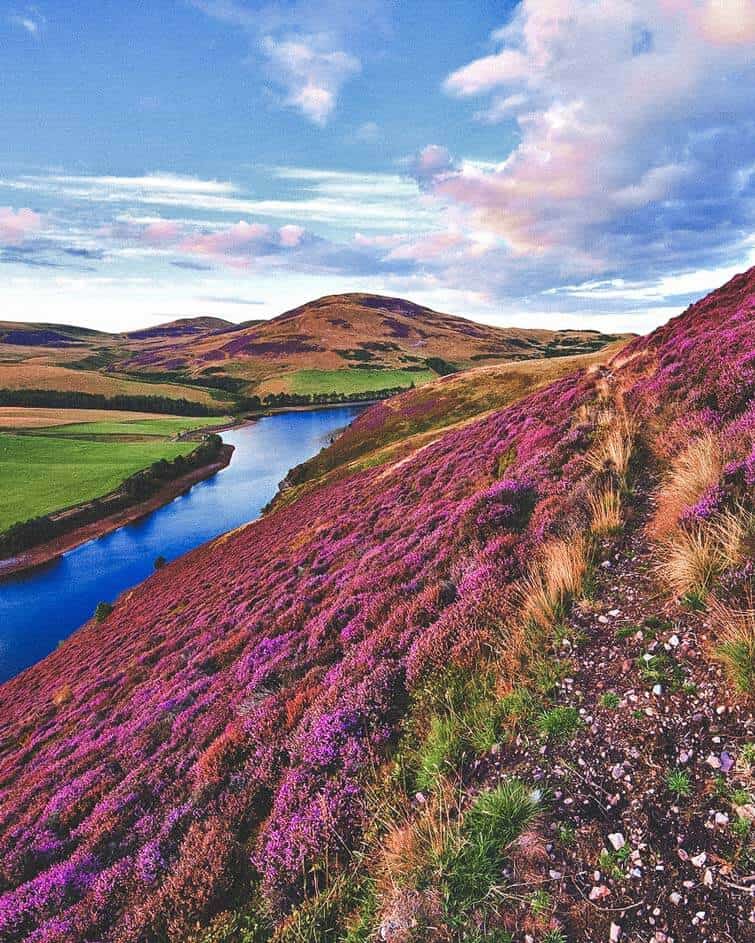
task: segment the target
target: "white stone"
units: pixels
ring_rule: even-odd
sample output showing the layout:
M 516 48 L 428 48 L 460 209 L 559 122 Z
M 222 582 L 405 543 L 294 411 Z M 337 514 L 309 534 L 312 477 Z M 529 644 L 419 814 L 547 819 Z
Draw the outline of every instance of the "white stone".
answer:
M 682 899 L 682 895 L 674 890 L 669 896 L 669 900 L 672 904 L 677 905 L 681 903 Z
M 620 939 L 622 932 L 620 926 L 612 922 L 610 926 L 609 937 L 610 943 L 617 943 Z
M 608 835 L 608 840 L 614 849 L 617 851 L 624 847 L 625 843 L 625 839 L 622 833 L 613 833 Z
M 694 866 L 699 868 L 703 866 L 707 860 L 707 856 L 705 852 L 702 852 L 697 855 L 690 858 L 690 863 Z

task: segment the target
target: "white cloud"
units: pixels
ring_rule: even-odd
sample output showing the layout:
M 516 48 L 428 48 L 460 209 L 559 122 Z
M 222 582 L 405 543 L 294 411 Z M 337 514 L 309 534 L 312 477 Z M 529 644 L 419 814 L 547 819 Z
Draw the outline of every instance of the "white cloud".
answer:
M 361 71 L 361 59 L 354 48 L 368 35 L 371 43 L 384 27 L 388 5 L 384 0 L 365 0 L 356 8 L 346 0 L 331 0 L 323 5 L 304 0 L 291 0 L 252 6 L 239 0 L 192 0 L 193 5 L 208 15 L 239 29 L 249 37 L 252 59 L 260 59 L 272 83 L 283 92 L 282 103 L 298 111 L 316 125 L 324 126 L 333 114 L 344 86 Z
M 492 36 L 499 49 L 458 69 L 445 80 L 446 92 L 461 97 L 487 96 L 486 121 L 508 121 L 503 141 L 511 141 L 511 121 L 518 123 L 519 140 L 497 165 L 484 167 L 467 164 L 436 179 L 433 192 L 470 209 L 476 226 L 492 229 L 507 240 L 511 253 L 505 263 L 509 282 L 517 282 L 518 258 L 531 276 L 533 255 L 542 259 L 541 280 L 619 271 L 655 276 L 740 257 L 755 226 L 755 199 L 751 175 L 755 146 L 755 127 L 752 122 L 752 90 L 755 85 L 755 4 L 748 0 L 522 0 L 509 24 Z
M 11 13 L 8 17 L 9 22 L 23 30 L 35 39 L 39 38 L 42 31 L 46 25 L 47 19 L 36 6 L 28 6 L 21 12 L 17 12 Z

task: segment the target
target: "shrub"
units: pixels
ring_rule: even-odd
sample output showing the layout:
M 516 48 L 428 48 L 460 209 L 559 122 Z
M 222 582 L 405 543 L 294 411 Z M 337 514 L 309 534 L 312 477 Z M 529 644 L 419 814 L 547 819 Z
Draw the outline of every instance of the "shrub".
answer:
M 113 612 L 114 608 L 112 604 L 104 601 L 100 601 L 95 608 L 94 616 L 95 622 L 101 623 Z

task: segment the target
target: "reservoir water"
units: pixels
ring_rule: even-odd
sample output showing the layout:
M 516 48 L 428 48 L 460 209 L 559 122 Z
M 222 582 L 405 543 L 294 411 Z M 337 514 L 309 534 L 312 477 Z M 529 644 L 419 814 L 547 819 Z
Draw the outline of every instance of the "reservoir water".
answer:
M 44 567 L 0 582 L 0 683 L 44 657 L 91 616 L 99 601 L 113 601 L 120 593 L 145 579 L 153 570 L 155 558 L 161 555 L 170 560 L 225 532 L 258 517 L 289 469 L 312 456 L 364 408 L 359 406 L 276 414 L 222 434 L 223 440 L 235 446 L 230 466 L 146 517 L 64 554 L 60 559 Z

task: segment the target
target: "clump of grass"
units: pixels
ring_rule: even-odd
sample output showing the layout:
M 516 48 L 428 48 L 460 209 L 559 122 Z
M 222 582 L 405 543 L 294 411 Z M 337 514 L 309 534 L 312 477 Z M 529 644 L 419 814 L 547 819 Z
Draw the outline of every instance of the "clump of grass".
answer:
M 453 716 L 434 716 L 431 721 L 429 732 L 417 755 L 417 767 L 415 777 L 415 782 L 418 789 L 424 791 L 430 791 L 437 787 L 443 776 L 460 761 L 464 748 L 461 729 L 457 718 Z
M 588 502 L 591 514 L 591 531 L 597 535 L 607 535 L 614 534 L 620 531 L 622 526 L 621 499 L 619 491 L 612 485 L 608 485 L 592 495 Z
M 677 527 L 681 515 L 684 509 L 695 505 L 707 491 L 719 481 L 723 466 L 723 457 L 718 439 L 712 433 L 706 433 L 695 440 L 675 460 L 656 497 L 656 511 L 649 529 L 654 536 L 660 538 L 667 536 Z
M 596 444 L 586 456 L 586 460 L 589 466 L 602 473 L 608 472 L 613 474 L 619 479 L 622 489 L 626 487 L 630 462 L 633 451 L 635 432 L 634 423 L 624 412 L 616 413 L 611 411 L 606 413 L 605 420 L 606 428 Z
M 536 658 L 528 665 L 528 671 L 535 689 L 542 695 L 547 697 L 557 691 L 561 683 L 569 674 L 573 667 L 572 663 L 567 659 Z
M 447 848 L 443 862 L 444 882 L 449 908 L 458 914 L 466 912 L 481 904 L 494 886 L 500 883 L 506 848 L 514 841 L 537 816 L 541 808 L 540 795 L 527 787 L 522 781 L 513 778 L 505 780 L 494 788 L 478 795 L 464 815 L 458 839 Z
M 547 739 L 560 740 L 568 739 L 578 730 L 582 723 L 578 711 L 572 707 L 557 706 L 540 714 L 536 719 L 536 726 L 541 735 Z
M 755 766 L 755 742 L 747 742 L 742 747 L 740 753 L 740 761 L 748 767 L 752 767 Z
M 642 679 L 651 685 L 660 684 L 665 685 L 673 690 L 677 690 L 683 682 L 683 672 L 679 664 L 669 655 L 663 652 L 651 655 L 643 655 L 638 660 L 638 666 Z
M 755 609 L 750 598 L 750 605 L 743 609 L 736 609 L 714 598 L 707 607 L 712 621 L 717 630 L 718 640 L 714 647 L 713 654 L 723 665 L 736 690 L 745 695 L 755 695 Z
M 529 902 L 530 910 L 535 917 L 541 917 L 550 911 L 552 904 L 552 900 L 550 894 L 543 889 L 538 889 L 530 895 Z
M 574 826 L 568 823 L 560 823 L 556 832 L 558 840 L 563 846 L 568 847 L 574 845 L 576 838 L 576 830 Z
M 520 590 L 520 609 L 523 621 L 538 628 L 547 630 L 560 621 L 570 603 L 580 592 L 588 564 L 587 543 L 581 535 L 576 535 L 569 540 L 557 539 L 545 545 L 538 563 L 522 583 Z
M 621 704 L 621 699 L 617 693 L 613 691 L 606 691 L 600 697 L 599 702 L 602 707 L 610 709 L 615 709 Z
M 719 514 L 716 518 L 690 528 L 678 529 L 662 543 L 663 559 L 658 568 L 659 575 L 679 598 L 692 593 L 703 598 L 716 579 L 727 569 L 737 565 L 744 559 L 747 536 L 752 524 L 751 515 L 739 507 Z
M 677 768 L 668 771 L 665 777 L 665 785 L 668 790 L 675 798 L 680 799 L 690 797 L 692 790 L 692 786 L 690 776 L 686 771 Z
M 567 938 L 564 933 L 564 932 L 558 929 L 551 929 L 545 933 L 545 934 L 542 938 L 542 943 L 568 943 Z
M 602 849 L 598 861 L 598 869 L 608 876 L 618 880 L 624 876 L 624 866 L 629 859 L 631 852 L 629 845 L 625 845 L 617 850 Z

